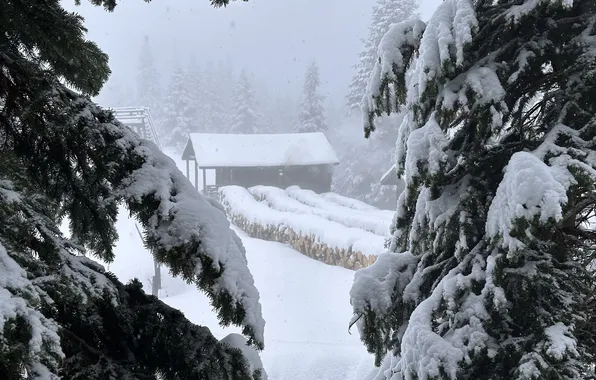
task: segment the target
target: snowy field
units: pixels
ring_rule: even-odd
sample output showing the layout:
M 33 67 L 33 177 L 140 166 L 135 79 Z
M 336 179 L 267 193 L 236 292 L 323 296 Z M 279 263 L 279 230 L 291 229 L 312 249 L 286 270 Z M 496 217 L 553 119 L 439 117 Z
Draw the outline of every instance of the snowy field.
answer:
M 373 369 L 373 358 L 368 354 L 359 340 L 357 329 L 353 329 L 350 336 L 347 328 L 351 315 L 351 307 L 349 303 L 349 292 L 353 279 L 353 272 L 342 268 L 327 265 L 311 259 L 282 244 L 249 238 L 241 230 L 235 229 L 246 247 L 249 266 L 260 294 L 264 317 L 266 321 L 265 339 L 266 349 L 260 354 L 270 380 L 363 380 Z M 124 282 L 137 276 L 143 283 L 147 292 L 151 290 L 150 279 L 153 274 L 152 258 L 145 249 L 135 229 L 134 222 L 122 213 L 117 225 L 120 239 L 115 249 L 116 259 L 108 268 Z M 240 332 L 235 328 L 220 328 L 215 315 L 211 310 L 207 298 L 194 287 L 170 276 L 162 268 L 162 300 L 173 307 L 180 309 L 192 322 L 209 327 L 219 340 L 231 332 Z

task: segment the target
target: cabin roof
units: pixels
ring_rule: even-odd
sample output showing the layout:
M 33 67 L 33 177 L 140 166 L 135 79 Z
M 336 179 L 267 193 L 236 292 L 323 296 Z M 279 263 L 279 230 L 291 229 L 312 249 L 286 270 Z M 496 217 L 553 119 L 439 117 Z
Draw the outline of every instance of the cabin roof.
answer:
M 323 133 L 316 132 L 314 133 L 267 134 L 229 134 L 191 133 L 188 139 L 182 155 L 183 160 L 196 160 L 199 167 L 206 168 L 237 167 L 264 167 L 287 166 L 305 166 L 331 164 L 336 165 L 339 161 L 331 145 Z
M 391 168 L 384 173 L 380 180 L 380 184 L 383 185 L 398 185 L 398 178 L 396 172 L 396 165 L 394 164 Z

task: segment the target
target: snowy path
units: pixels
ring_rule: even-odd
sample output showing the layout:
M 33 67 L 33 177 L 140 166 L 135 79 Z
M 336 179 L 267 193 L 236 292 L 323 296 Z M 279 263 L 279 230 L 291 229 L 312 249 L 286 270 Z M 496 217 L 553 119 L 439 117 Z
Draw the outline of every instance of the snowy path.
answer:
M 351 315 L 351 307 L 349 303 L 349 292 L 353 279 L 353 271 L 324 264 L 308 258 L 283 244 L 250 238 L 239 229 L 234 228 L 246 247 L 249 266 L 259 290 L 266 324 L 265 337 L 266 348 L 260 355 L 271 380 L 363 380 L 372 370 L 373 359 L 360 342 L 356 328 L 349 336 L 347 328 Z M 109 267 L 123 282 L 137 276 L 143 283 L 146 290 L 151 289 L 149 280 L 153 273 L 152 259 L 144 248 L 136 232 L 133 221 L 122 212 L 117 227 L 121 238 L 116 247 L 116 261 Z M 218 326 L 215 314 L 211 310 L 206 297 L 193 287 L 164 273 L 162 299 L 170 305 L 181 310 L 194 323 L 208 326 L 216 337 L 221 338 L 231 332 L 240 332 L 235 328 L 222 328 Z

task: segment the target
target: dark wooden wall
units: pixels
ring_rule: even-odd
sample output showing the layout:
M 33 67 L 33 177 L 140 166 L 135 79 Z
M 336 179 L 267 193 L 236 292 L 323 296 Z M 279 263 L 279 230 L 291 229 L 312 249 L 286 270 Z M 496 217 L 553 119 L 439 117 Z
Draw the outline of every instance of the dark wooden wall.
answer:
M 246 168 L 222 168 L 216 169 L 216 182 L 217 186 L 236 185 L 244 187 L 250 187 L 258 185 L 283 186 L 282 175 L 280 175 L 280 169 L 273 167 L 250 167 Z
M 294 185 L 320 193 L 330 191 L 332 178 L 332 165 L 314 165 L 312 166 L 270 167 L 226 168 L 220 168 L 216 169 L 216 186 L 236 185 L 248 188 L 249 187 L 260 185 L 265 185 L 283 188 Z
M 332 174 L 332 167 L 329 165 L 317 165 L 315 166 L 294 166 L 285 168 L 284 173 L 284 187 L 295 185 L 305 189 L 309 189 L 314 191 L 317 193 L 329 192 L 331 188 Z

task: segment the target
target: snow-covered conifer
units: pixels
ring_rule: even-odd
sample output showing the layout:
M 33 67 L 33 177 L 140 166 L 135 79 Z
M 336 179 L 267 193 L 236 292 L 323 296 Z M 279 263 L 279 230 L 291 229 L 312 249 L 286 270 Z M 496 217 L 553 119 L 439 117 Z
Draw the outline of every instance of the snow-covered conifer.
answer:
M 204 101 L 204 78 L 202 75 L 202 71 L 195 54 L 191 54 L 188 67 L 185 73 L 185 85 L 189 100 L 189 110 L 188 114 L 190 119 L 190 132 L 202 132 L 200 119 L 202 114 L 201 105 Z
M 254 87 L 250 80 L 249 76 L 245 68 L 240 73 L 234 96 L 234 105 L 236 112 L 231 129 L 231 133 L 246 133 L 250 134 L 259 133 L 267 133 L 272 131 L 265 128 L 262 116 L 260 112 L 259 107 Z
M 114 259 L 113 249 L 117 236 L 115 225 L 120 205 L 125 205 L 144 230 L 146 244 L 159 262 L 207 294 L 223 325 L 238 324 L 251 345 L 262 349 L 264 324 L 257 291 L 247 265 L 244 248 L 216 202 L 200 195 L 177 168 L 174 162 L 150 142 L 143 140 L 83 94 L 96 95 L 109 75 L 107 56 L 96 45 L 85 38 L 82 18 L 63 9 L 59 0 L 42 1 L 0 2 L 0 35 L 12 38 L 0 38 L 0 118 L 2 142 L 0 156 L 0 378 L 9 380 L 42 379 L 155 379 L 157 373 L 168 379 L 258 379 L 263 371 L 243 358 L 242 350 L 215 339 L 208 329 L 191 324 L 182 314 L 143 292 L 137 280 L 125 285 L 88 257 L 95 257 L 108 262 Z M 70 239 L 61 234 L 59 224 L 65 216 L 70 222 Z M 93 1 L 113 10 L 114 0 Z
M 221 62 L 214 64 L 209 60 L 202 73 L 202 101 L 200 106 L 201 114 L 199 127 L 200 131 L 214 133 L 224 133 L 229 131 L 233 114 L 232 107 L 231 95 L 233 91 L 233 87 L 235 83 L 233 79 L 232 70 Z
M 340 126 L 338 133 L 342 149 L 337 150 L 340 156 L 340 166 L 337 167 L 333 185 L 334 191 L 356 198 L 383 208 L 390 207 L 395 207 L 396 198 L 399 194 L 401 187 L 384 186 L 379 183 L 380 178 L 391 166 L 388 162 L 394 158 L 397 129 L 394 123 L 396 118 L 376 120 L 381 133 L 371 137 L 370 141 L 361 141 L 362 133 L 360 127 L 355 131 L 354 119 L 360 120 L 361 114 L 360 110 L 362 99 L 366 92 L 367 81 L 379 58 L 378 53 L 378 46 L 383 36 L 390 28 L 392 24 L 408 19 L 416 13 L 417 5 L 415 0 L 378 0 L 372 10 L 372 20 L 368 30 L 368 37 L 363 40 L 364 48 L 360 54 L 358 64 L 353 67 L 356 71 L 349 88 L 349 92 L 346 98 L 346 105 L 348 116 Z M 354 150 L 362 152 L 359 156 L 352 154 Z
M 406 20 L 414 15 L 417 9 L 417 5 L 415 0 L 378 0 L 373 7 L 371 24 L 369 25 L 367 38 L 362 40 L 363 45 L 363 50 L 359 55 L 359 61 L 354 67 L 356 72 L 349 87 L 349 91 L 346 97 L 346 103 L 348 114 L 352 114 L 355 110 L 359 115 L 362 98 L 366 93 L 366 87 L 368 79 L 378 59 L 377 50 L 382 37 L 390 28 L 392 24 Z
M 228 132 L 234 124 L 235 114 L 234 110 L 235 96 L 234 96 L 237 83 L 237 77 L 234 72 L 231 62 L 227 60 L 221 60 L 216 63 L 214 74 L 214 91 L 216 94 L 216 99 L 217 103 L 214 106 L 216 116 L 214 122 L 214 126 L 217 132 Z
M 189 135 L 193 130 L 193 125 L 195 113 L 193 93 L 189 83 L 192 83 L 186 72 L 180 68 L 176 68 L 173 72 L 167 94 L 166 98 L 164 99 L 162 124 L 163 128 L 163 137 L 164 145 L 175 149 L 180 152 L 187 140 Z
M 261 111 L 261 128 L 269 133 L 282 133 L 283 127 L 279 125 L 276 120 L 275 114 L 277 111 L 274 106 L 273 98 L 270 94 L 270 90 L 266 84 L 262 82 L 257 82 L 256 91 L 257 104 L 259 104 L 259 108 Z
M 592 379 L 594 330 L 591 324 L 593 280 L 585 254 L 596 242 L 596 234 L 587 222 L 596 206 L 596 103 L 590 100 L 596 96 L 596 9 L 592 0 L 562 1 L 493 1 L 445 0 L 426 24 L 415 19 L 392 26 L 379 45 L 380 60 L 371 74 L 365 105 L 365 133 L 374 132 L 376 115 L 407 110 L 397 137 L 397 167 L 407 186 L 399 198 L 390 252 L 380 256 L 375 264 L 356 273 L 351 300 L 362 339 L 382 367 L 376 379 L 504 379 Z
M 328 127 L 325 115 L 325 109 L 323 103 L 324 97 L 320 92 L 320 79 L 318 65 L 314 61 L 308 66 L 303 87 L 303 98 L 299 106 L 298 119 L 294 129 L 295 132 L 303 133 L 304 132 L 326 132 Z

